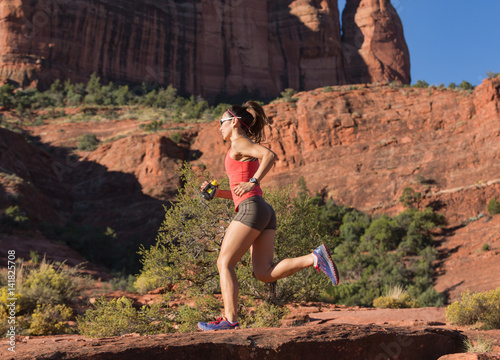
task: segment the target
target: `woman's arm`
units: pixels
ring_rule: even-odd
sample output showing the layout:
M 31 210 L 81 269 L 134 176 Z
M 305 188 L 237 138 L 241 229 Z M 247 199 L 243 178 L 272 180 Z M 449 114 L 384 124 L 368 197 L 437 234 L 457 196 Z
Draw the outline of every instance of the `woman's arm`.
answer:
M 232 194 L 230 190 L 225 190 L 217 189 L 215 196 L 216 197 L 232 200 L 233 199 Z
M 260 159 L 260 164 L 258 169 L 253 176 L 255 178 L 260 182 L 271 169 L 277 159 L 277 155 L 269 149 L 259 144 L 253 142 L 246 138 L 242 138 L 232 142 L 232 150 L 237 157 L 251 157 Z M 236 195 L 240 196 L 252 190 L 256 185 L 253 183 L 247 182 L 243 182 L 236 186 L 234 190 Z
M 232 200 L 232 194 L 230 190 L 222 190 L 218 188 L 217 189 L 215 195 L 215 197 L 217 197 Z M 206 181 L 201 185 L 201 189 L 203 192 L 203 190 L 209 183 L 210 182 Z

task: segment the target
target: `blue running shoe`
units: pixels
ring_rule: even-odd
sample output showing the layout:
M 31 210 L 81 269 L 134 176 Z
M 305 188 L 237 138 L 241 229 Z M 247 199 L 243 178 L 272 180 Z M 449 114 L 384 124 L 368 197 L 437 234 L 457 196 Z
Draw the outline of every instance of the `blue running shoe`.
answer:
M 324 272 L 331 280 L 334 285 L 338 285 L 339 281 L 339 275 L 338 270 L 335 264 L 332 260 L 329 252 L 324 244 L 322 244 L 314 250 L 312 254 L 316 259 L 314 267 L 315 267 L 319 273 L 319 269 Z
M 227 330 L 240 328 L 238 322 L 231 323 L 226 317 L 220 317 L 213 321 L 208 323 L 204 322 L 200 322 L 198 323 L 198 327 L 199 329 L 204 331 L 219 330 Z

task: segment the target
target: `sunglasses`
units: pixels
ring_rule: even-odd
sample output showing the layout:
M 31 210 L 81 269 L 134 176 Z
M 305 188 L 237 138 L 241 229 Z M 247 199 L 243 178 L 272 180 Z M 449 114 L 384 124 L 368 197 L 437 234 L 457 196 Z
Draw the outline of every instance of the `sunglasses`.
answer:
M 221 118 L 219 121 L 221 126 L 225 121 L 228 121 L 234 119 L 234 118 L 241 119 L 241 117 L 229 117 L 227 118 Z

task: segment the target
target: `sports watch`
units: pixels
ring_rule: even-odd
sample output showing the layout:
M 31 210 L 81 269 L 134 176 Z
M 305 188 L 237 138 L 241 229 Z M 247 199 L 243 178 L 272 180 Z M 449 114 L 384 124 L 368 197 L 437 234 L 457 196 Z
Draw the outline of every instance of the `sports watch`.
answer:
M 259 183 L 257 179 L 258 178 L 253 177 L 248 181 L 251 183 L 255 184 L 257 187 L 259 184 Z

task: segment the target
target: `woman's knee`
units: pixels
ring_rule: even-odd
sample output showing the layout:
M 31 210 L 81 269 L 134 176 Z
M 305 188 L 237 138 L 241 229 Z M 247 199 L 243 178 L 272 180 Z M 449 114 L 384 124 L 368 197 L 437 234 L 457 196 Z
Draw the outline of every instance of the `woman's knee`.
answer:
M 275 280 L 271 277 L 270 272 L 259 270 L 254 269 L 254 275 L 258 281 L 265 282 L 265 283 L 272 282 Z
M 228 269 L 230 270 L 234 269 L 235 265 L 231 264 L 231 262 L 227 258 L 219 256 L 219 257 L 217 260 L 217 265 L 219 272 L 222 270 Z

